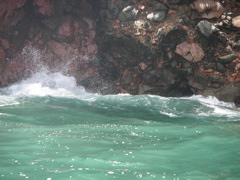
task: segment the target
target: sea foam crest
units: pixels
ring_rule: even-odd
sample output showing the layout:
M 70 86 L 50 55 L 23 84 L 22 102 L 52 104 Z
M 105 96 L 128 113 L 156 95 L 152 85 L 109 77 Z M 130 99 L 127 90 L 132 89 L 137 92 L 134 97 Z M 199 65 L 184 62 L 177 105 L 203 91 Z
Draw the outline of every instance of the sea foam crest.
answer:
M 59 72 L 47 72 L 43 70 L 34 74 L 29 78 L 21 81 L 21 82 L 14 84 L 9 87 L 1 89 L 1 94 L 3 95 L 20 96 L 69 96 L 74 95 L 81 94 L 85 93 L 85 89 L 82 87 L 77 85 L 76 80 L 74 77 L 66 76 Z

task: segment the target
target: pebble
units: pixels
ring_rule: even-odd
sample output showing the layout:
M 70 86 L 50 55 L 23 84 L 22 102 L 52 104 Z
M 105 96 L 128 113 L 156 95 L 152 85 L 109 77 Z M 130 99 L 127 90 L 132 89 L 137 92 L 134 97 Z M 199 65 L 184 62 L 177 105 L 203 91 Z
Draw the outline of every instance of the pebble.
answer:
M 240 28 L 240 15 L 232 19 L 232 25 L 237 28 Z

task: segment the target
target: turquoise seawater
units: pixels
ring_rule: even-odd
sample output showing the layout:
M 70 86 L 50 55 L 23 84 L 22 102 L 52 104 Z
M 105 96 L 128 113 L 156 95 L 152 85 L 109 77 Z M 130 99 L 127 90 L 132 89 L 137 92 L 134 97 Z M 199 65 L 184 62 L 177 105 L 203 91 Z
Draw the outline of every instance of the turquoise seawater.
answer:
M 20 83 L 4 89 L 0 90 L 0 179 L 13 180 L 24 179 L 57 180 L 73 179 L 80 180 L 106 180 L 115 179 L 130 180 L 134 179 L 199 180 L 240 180 L 240 110 L 235 108 L 233 104 L 221 102 L 213 97 L 194 96 L 187 98 L 167 98 L 149 95 L 132 96 L 128 95 L 102 95 L 86 93 L 83 88 L 76 86 L 74 78 L 61 75 L 60 73 L 44 74 L 39 73 Z

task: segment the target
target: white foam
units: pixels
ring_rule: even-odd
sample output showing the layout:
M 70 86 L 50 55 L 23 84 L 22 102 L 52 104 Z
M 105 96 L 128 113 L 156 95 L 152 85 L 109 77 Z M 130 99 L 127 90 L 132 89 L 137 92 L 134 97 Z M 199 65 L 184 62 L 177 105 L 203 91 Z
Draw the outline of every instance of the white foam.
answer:
M 84 88 L 80 86 L 77 85 L 76 81 L 77 80 L 73 77 L 66 76 L 58 72 L 52 73 L 48 73 L 44 71 L 42 71 L 34 74 L 29 78 L 11 86 L 3 89 L 1 89 L 2 94 L 14 97 L 25 96 L 56 96 L 65 97 L 77 95 L 86 93 Z
M 160 111 L 160 113 L 170 117 L 178 117 L 178 116 L 172 113 L 164 112 L 165 111 Z
M 191 99 L 198 101 L 203 104 L 206 105 L 213 105 L 226 107 L 233 108 L 235 107 L 234 103 L 226 102 L 221 101 L 217 99 L 217 98 L 213 96 L 209 96 L 205 97 L 200 95 L 195 95 L 188 98 Z
M 198 115 L 208 117 L 206 116 L 224 117 L 240 117 L 240 111 L 235 107 L 234 103 L 226 102 L 221 101 L 217 99 L 218 98 L 212 96 L 204 97 L 200 95 L 195 95 L 193 96 L 188 98 L 188 99 L 200 102 L 201 104 L 210 108 L 211 110 L 208 112 L 202 112 L 202 110 L 199 110 L 199 112 L 197 112 Z

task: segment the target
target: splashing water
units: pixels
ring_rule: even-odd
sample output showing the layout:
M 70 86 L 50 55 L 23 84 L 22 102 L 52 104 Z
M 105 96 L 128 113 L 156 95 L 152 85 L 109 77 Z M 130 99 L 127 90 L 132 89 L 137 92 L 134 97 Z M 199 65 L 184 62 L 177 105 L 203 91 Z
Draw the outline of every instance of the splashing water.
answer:
M 240 179 L 240 148 L 239 144 L 240 134 L 240 111 L 233 104 L 221 102 L 213 97 L 194 96 L 187 98 L 168 98 L 150 95 L 133 96 L 129 95 L 101 95 L 87 93 L 83 87 L 77 85 L 74 77 L 65 76 L 60 73 L 51 73 L 44 71 L 33 74 L 30 78 L 6 88 L 0 90 L 0 133 L 1 137 L 0 146 L 0 179 L 7 179 L 81 179 L 85 180 L 90 179 L 170 179 L 174 180 L 199 179 Z

